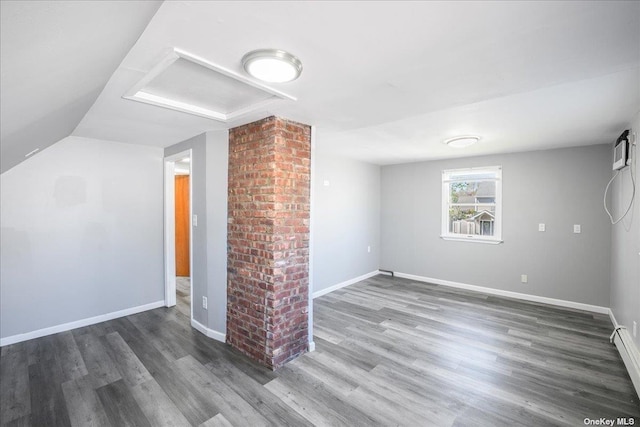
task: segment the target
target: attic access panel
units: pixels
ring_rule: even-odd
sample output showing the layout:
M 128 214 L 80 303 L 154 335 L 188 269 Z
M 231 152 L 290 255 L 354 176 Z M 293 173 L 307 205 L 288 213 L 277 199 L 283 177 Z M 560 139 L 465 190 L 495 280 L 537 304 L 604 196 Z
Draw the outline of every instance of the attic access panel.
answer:
M 220 121 L 226 122 L 278 100 L 297 100 L 294 97 L 247 78 L 232 71 L 175 48 L 122 97 L 124 98 Z

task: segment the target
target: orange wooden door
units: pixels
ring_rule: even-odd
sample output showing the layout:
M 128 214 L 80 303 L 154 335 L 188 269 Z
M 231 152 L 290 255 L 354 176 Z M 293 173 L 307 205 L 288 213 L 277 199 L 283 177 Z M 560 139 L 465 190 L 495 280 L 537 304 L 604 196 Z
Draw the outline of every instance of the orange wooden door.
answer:
M 176 276 L 190 276 L 190 258 L 189 253 L 190 247 L 189 240 L 190 236 L 189 229 L 189 175 L 177 175 L 175 178 L 175 238 Z

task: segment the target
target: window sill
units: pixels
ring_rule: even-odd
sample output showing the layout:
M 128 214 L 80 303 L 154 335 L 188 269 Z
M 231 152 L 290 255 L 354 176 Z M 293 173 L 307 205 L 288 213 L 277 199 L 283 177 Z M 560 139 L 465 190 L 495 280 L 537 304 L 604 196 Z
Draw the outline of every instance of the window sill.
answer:
M 440 237 L 444 240 L 451 241 L 469 242 L 476 243 L 491 244 L 495 245 L 503 243 L 503 240 L 497 239 L 485 239 L 469 237 L 457 237 L 441 235 Z

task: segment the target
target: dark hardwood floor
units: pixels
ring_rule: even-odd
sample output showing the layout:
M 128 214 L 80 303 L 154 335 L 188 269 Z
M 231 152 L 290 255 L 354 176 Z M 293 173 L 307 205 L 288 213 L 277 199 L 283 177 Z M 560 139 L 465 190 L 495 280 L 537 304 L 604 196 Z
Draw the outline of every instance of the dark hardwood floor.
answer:
M 176 308 L 163 308 L 1 348 L 0 364 L 1 426 L 108 426 L 286 426 L 330 425 L 351 426 L 507 426 L 584 425 L 584 419 L 634 417 L 635 426 L 640 423 L 640 405 L 617 351 L 608 340 L 612 325 L 606 316 L 502 298 L 383 276 L 378 276 L 314 300 L 316 352 L 306 354 L 275 372 L 258 366 L 224 344 L 209 339 L 190 327 L 188 317 Z

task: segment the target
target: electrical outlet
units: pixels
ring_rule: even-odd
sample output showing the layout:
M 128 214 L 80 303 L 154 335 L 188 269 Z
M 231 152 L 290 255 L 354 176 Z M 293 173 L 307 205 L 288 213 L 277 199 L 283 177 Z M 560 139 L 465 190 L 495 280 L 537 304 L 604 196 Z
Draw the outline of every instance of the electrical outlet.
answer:
M 371 251 L 371 246 L 367 246 L 367 252 L 370 253 Z
M 635 321 L 633 321 L 633 327 L 632 329 L 634 339 L 637 335 L 637 322 Z
M 538 226 L 538 231 L 542 232 L 546 231 L 546 225 L 544 223 L 540 223 Z
M 521 277 L 521 282 L 524 283 L 528 283 L 528 276 L 526 274 L 522 274 Z
M 573 233 L 577 234 L 581 233 L 581 225 L 579 224 L 574 224 L 573 227 Z
M 207 298 L 208 297 L 204 296 L 202 298 L 202 305 L 204 309 L 205 309 L 209 308 L 207 306 Z

